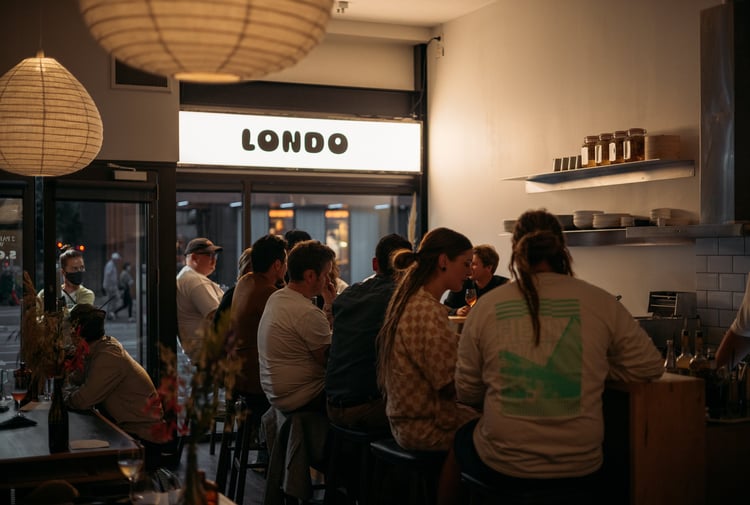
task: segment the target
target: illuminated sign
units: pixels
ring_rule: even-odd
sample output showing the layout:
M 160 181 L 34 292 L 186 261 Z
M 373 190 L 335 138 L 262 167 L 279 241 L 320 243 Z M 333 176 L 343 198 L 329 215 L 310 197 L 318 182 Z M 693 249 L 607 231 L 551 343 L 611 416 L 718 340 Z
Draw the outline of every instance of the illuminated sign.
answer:
M 320 119 L 183 111 L 179 111 L 180 165 L 197 165 L 238 166 L 269 168 L 295 168 L 358 171 L 419 172 L 421 168 L 421 123 L 412 121 L 373 121 Z

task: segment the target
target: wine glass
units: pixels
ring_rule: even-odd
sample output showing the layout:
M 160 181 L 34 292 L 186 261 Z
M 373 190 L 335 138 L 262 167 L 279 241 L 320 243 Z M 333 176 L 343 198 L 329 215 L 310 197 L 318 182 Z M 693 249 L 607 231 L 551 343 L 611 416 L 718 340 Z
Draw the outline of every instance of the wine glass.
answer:
M 13 388 L 11 391 L 11 395 L 15 401 L 16 405 L 17 416 L 21 416 L 23 415 L 20 409 L 20 402 L 26 397 L 29 386 L 30 376 L 26 374 L 14 374 Z
M 136 447 L 125 448 L 118 451 L 118 464 L 120 469 L 123 474 L 129 481 L 129 494 L 131 501 L 134 501 L 133 492 L 133 484 L 143 466 L 144 462 L 143 447 L 136 441 Z
M 467 288 L 465 292 L 465 300 L 467 304 L 471 307 L 476 303 L 477 299 L 477 292 L 475 288 L 471 287 L 472 288 Z

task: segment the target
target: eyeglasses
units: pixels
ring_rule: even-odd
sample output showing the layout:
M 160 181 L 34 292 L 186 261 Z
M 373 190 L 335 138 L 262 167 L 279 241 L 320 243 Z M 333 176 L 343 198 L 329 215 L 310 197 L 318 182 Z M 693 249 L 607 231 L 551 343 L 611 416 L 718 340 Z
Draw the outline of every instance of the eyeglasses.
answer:
M 196 253 L 192 253 L 194 254 L 203 255 L 211 257 L 213 259 L 217 257 L 218 256 L 218 252 L 198 252 Z

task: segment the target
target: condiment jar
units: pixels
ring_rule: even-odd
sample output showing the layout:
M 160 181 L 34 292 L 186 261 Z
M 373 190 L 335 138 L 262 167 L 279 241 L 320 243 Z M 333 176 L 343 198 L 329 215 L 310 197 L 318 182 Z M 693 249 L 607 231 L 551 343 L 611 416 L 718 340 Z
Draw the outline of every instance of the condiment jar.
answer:
M 596 166 L 596 145 L 599 139 L 597 135 L 584 136 L 584 142 L 581 148 L 581 167 L 583 168 Z
M 628 131 L 624 147 L 624 161 L 641 161 L 645 159 L 645 141 L 646 129 L 640 128 L 630 128 Z
M 611 164 L 620 163 L 624 162 L 624 145 L 627 135 L 627 131 L 621 130 L 614 131 L 614 133 L 609 145 L 609 159 Z
M 609 154 L 609 144 L 613 136 L 611 133 L 601 133 L 597 142 L 595 145 L 595 157 L 597 166 L 606 165 L 610 165 Z

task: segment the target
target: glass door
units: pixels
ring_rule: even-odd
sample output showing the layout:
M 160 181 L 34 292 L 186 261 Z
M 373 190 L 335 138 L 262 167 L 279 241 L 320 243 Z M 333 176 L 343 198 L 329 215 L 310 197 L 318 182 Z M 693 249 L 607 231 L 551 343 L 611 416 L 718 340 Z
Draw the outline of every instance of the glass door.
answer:
M 7 380 L 6 373 L 16 368 L 19 359 L 20 339 L 21 301 L 23 294 L 23 263 L 22 259 L 23 229 L 23 212 L 22 197 L 4 197 L 0 193 L 0 370 L 5 370 L 0 376 L 0 401 L 2 401 L 3 381 Z M 6 388 L 5 393 L 10 393 Z
M 139 203 L 66 200 L 58 200 L 55 205 L 56 234 L 55 238 L 58 249 L 67 245 L 73 246 L 82 252 L 86 268 L 82 285 L 95 292 L 95 305 L 107 311 L 105 326 L 106 334 L 116 337 L 134 358 L 145 366 L 147 353 L 146 347 L 149 298 L 146 279 L 150 273 L 147 259 L 149 246 L 148 231 L 149 203 Z M 63 280 L 59 278 L 57 284 L 59 290 Z M 60 265 L 56 264 L 58 277 Z

